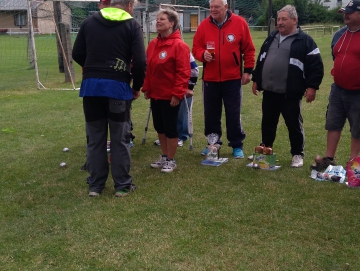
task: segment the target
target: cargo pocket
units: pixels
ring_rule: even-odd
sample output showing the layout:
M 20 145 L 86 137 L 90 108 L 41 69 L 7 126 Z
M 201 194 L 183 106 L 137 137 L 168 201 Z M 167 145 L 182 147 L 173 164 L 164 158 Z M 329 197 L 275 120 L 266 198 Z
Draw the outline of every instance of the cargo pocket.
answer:
M 121 122 L 130 121 L 130 111 L 131 101 L 127 101 L 109 98 L 109 114 L 108 116 L 110 120 L 117 122 Z
M 114 99 L 109 98 L 109 111 L 114 114 L 120 114 L 125 112 L 126 110 L 126 101 Z

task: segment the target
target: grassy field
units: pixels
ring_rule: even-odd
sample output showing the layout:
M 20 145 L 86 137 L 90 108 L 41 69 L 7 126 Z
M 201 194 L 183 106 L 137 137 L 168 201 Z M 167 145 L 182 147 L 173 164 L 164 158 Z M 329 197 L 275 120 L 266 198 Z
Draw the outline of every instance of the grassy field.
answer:
M 160 154 L 160 148 L 153 145 L 156 134 L 150 123 L 145 145 L 141 145 L 149 104 L 143 97 L 134 102 L 132 117 L 134 123 L 135 147 L 131 149 L 133 166 L 131 172 L 138 189 L 127 198 L 115 198 L 111 176 L 102 197 L 87 198 L 86 173 L 78 171 L 85 161 L 85 138 L 82 102 L 77 91 L 36 90 L 36 86 L 6 88 L 0 91 L 0 162 L 1 166 L 0 215 L 0 254 L 1 270 L 324 270 L 360 270 L 359 254 L 360 244 L 359 230 L 360 210 L 359 190 L 349 188 L 342 184 L 316 181 L 310 178 L 310 166 L 315 155 L 324 153 L 326 145 L 324 122 L 328 96 L 332 79 L 330 75 L 332 64 L 330 49 L 330 35 L 316 37 L 324 61 L 325 76 L 315 101 L 310 104 L 303 103 L 304 126 L 306 135 L 305 166 L 296 170 L 290 167 L 291 156 L 287 132 L 284 122 L 280 121 L 274 149 L 281 168 L 276 171 L 254 170 L 245 166 L 248 160 L 231 158 L 231 149 L 225 145 L 221 151 L 222 157 L 230 157 L 229 162 L 218 168 L 201 166 L 202 158 L 199 154 L 206 143 L 203 133 L 203 110 L 200 93 L 201 80 L 196 87 L 193 117 L 194 125 L 194 151 L 189 151 L 189 143 L 178 149 L 176 157 L 178 168 L 171 174 L 164 174 L 148 165 Z M 254 96 L 248 84 L 243 91 L 243 103 L 242 118 L 247 137 L 244 143 L 244 155 L 249 155 L 260 140 L 261 97 Z M 349 151 L 349 131 L 346 127 L 337 154 L 337 161 L 345 167 Z M 258 49 L 264 39 L 261 33 L 254 33 L 254 41 Z M 59 168 L 60 162 L 67 162 L 67 168 Z M 191 45 L 191 36 L 185 35 L 185 40 Z M 71 150 L 65 153 L 61 150 L 66 146 Z

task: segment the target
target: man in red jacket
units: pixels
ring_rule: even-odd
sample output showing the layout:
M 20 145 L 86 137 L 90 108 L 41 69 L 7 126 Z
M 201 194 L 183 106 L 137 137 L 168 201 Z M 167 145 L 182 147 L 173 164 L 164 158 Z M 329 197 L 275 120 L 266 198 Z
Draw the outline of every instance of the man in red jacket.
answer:
M 245 138 L 245 133 L 242 128 L 240 112 L 242 100 L 242 85 L 249 84 L 251 73 L 254 67 L 255 59 L 255 49 L 247 23 L 243 18 L 234 14 L 228 10 L 227 0 L 210 0 L 210 16 L 201 22 L 197 29 L 193 41 L 192 53 L 197 60 L 203 62 L 203 79 L 204 87 L 203 91 L 205 123 L 205 135 L 216 134 L 219 136 L 219 144 L 222 133 L 221 125 L 222 103 L 224 103 L 226 119 L 226 123 L 227 137 L 229 144 L 233 149 L 234 158 L 244 158 L 243 147 L 243 141 Z M 214 42 L 215 51 L 212 55 L 207 46 L 208 42 Z M 201 154 L 206 155 L 208 151 L 206 148 Z

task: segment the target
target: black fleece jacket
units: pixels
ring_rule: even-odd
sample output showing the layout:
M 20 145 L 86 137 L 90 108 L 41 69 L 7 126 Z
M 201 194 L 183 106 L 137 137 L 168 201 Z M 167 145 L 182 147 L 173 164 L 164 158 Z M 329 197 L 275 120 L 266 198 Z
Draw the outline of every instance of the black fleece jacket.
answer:
M 83 67 L 83 80 L 89 78 L 104 78 L 129 83 L 133 80 L 133 84 L 132 88 L 137 91 L 142 87 L 145 75 L 146 65 L 146 60 L 144 44 L 141 28 L 137 21 L 131 17 L 123 9 L 119 9 L 114 12 L 119 17 L 114 19 L 104 18 L 101 12 L 97 12 L 83 22 L 80 29 L 73 47 L 72 57 L 77 63 Z
M 290 52 L 290 56 L 288 68 L 288 74 L 286 86 L 286 96 L 290 98 L 302 99 L 303 96 L 307 88 L 313 88 L 318 90 L 324 75 L 324 68 L 319 49 L 313 39 L 299 28 L 299 33 L 291 45 Z M 270 45 L 273 41 L 275 36 L 278 32 L 276 29 L 264 42 L 262 46 L 257 60 L 256 67 L 252 73 L 252 81 L 257 83 L 258 90 L 264 90 L 262 86 L 262 71 L 264 62 Z

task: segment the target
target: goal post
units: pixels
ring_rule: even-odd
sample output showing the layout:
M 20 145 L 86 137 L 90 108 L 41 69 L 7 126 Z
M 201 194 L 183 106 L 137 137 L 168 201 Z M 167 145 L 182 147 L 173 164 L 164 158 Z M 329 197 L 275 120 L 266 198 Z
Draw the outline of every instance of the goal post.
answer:
M 21 90 L 33 88 L 44 89 L 79 89 L 81 82 L 82 68 L 71 59 L 72 47 L 79 29 L 83 21 L 97 11 L 99 0 L 0 0 L 0 77 L 8 79 L 0 84 L 0 90 L 17 89 Z M 144 27 L 142 20 L 144 14 L 144 3 L 140 2 L 135 8 L 134 18 Z M 150 5 L 153 9 L 155 5 Z
M 75 73 L 72 59 L 71 24 L 71 10 L 66 1 L 38 1 L 28 0 L 29 37 L 32 41 L 29 49 L 34 57 L 35 63 L 34 67 L 38 89 L 76 89 L 75 82 Z M 40 49 L 40 42 L 35 42 L 41 38 L 35 39 L 35 35 L 49 36 L 48 39 L 49 45 Z M 59 81 L 52 81 L 46 84 L 47 78 L 50 74 L 58 75 Z M 57 65 L 50 59 L 53 55 L 57 55 Z M 42 60 L 42 63 L 37 60 L 38 58 Z M 46 64 L 50 64 L 49 66 L 45 68 Z M 59 67 L 57 71 L 55 67 Z M 57 50 L 54 52 L 54 47 Z
M 75 80 L 75 76 L 71 58 L 71 42 L 69 43 L 70 36 L 69 28 L 69 24 L 60 23 L 56 23 L 55 15 L 56 11 L 55 13 L 50 14 L 50 18 L 52 17 L 54 25 L 54 31 L 56 35 L 56 40 L 59 53 L 59 62 L 61 59 L 62 69 L 58 71 L 65 74 L 65 82 L 70 82 L 72 86 L 72 89 L 75 89 L 74 80 Z M 38 89 L 46 89 L 46 87 L 41 83 L 39 75 L 39 69 L 38 65 L 35 39 L 35 35 L 33 21 L 32 6 L 31 1 L 28 1 L 28 17 L 29 35 L 28 33 L 29 47 L 30 60 L 31 68 L 35 68 L 35 74 L 37 86 Z M 53 10 L 56 10 L 56 2 L 54 2 Z M 57 10 L 61 11 L 60 6 L 57 6 L 60 8 Z M 50 6 L 47 10 L 51 11 Z M 46 10 L 45 6 L 43 9 Z M 61 3 L 57 2 L 59 4 Z
M 34 88 L 43 89 L 78 89 L 81 83 L 82 71 L 81 67 L 72 61 L 71 54 L 73 44 L 82 22 L 98 10 L 98 0 L 0 0 L 0 76 L 7 80 L 1 80 L 0 91 L 16 89 L 23 90 Z M 141 24 L 147 43 L 150 38 L 149 32 L 156 33 L 156 14 L 160 7 L 173 7 L 180 15 L 182 32 L 195 32 L 199 23 L 209 15 L 209 10 L 202 6 L 176 5 L 156 3 L 149 4 L 149 0 L 141 0 L 134 10 L 134 18 Z M 248 15 L 250 21 L 254 22 L 256 17 L 252 11 L 255 10 L 255 4 L 250 10 L 247 5 L 239 11 L 242 15 L 251 10 L 252 13 Z M 248 1 L 240 0 L 245 3 L 259 2 L 261 0 Z M 61 46 L 57 45 L 61 39 Z M 204 6 L 208 5 L 207 0 Z
M 80 85 L 81 75 L 82 71 L 81 67 L 72 61 L 72 46 L 79 28 L 81 24 L 85 19 L 98 10 L 97 4 L 99 0 L 60 0 L 56 1 L 48 0 L 0 0 L 0 76 L 7 79 L 0 83 L 0 90 L 14 90 L 12 89 L 24 90 L 33 88 L 44 89 L 58 89 L 65 90 L 78 89 Z

